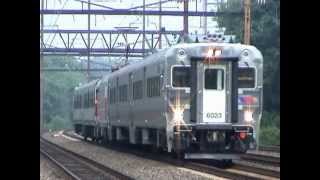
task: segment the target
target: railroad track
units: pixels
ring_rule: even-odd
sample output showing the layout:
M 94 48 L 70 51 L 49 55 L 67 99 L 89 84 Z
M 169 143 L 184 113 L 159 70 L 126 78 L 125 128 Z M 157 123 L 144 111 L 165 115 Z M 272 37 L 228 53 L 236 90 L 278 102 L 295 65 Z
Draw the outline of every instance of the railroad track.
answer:
M 130 180 L 133 179 L 129 177 L 111 169 L 92 160 L 58 146 L 40 137 L 40 153 L 50 160 L 65 172 L 69 176 L 73 179 L 78 180 L 99 180 L 112 179 Z
M 241 159 L 244 160 L 251 162 L 259 163 L 272 166 L 279 167 L 280 165 L 280 157 L 273 156 L 267 155 L 254 154 L 248 153 L 249 154 L 245 154 L 241 156 Z
M 263 151 L 276 152 L 280 153 L 280 146 L 259 146 L 258 149 L 259 150 Z
M 189 161 L 180 161 L 172 158 L 167 154 L 154 156 L 154 154 L 147 152 L 132 149 L 128 148 L 124 148 L 117 146 L 116 147 L 103 145 L 103 147 L 106 147 L 120 152 L 133 154 L 140 157 L 154 160 L 186 168 L 214 175 L 232 179 L 240 180 L 244 179 L 248 180 L 267 179 L 278 179 L 280 176 L 280 172 L 272 171 L 272 170 L 255 167 L 242 165 L 237 163 L 238 164 L 234 164 L 229 168 L 220 168 L 210 165 Z M 83 138 L 77 135 L 72 134 L 65 132 L 62 133 L 65 135 L 76 139 L 83 140 Z M 91 141 L 86 141 L 87 143 L 102 146 L 102 145 Z
M 265 168 L 260 167 L 256 165 L 257 166 L 242 164 L 244 163 L 234 162 L 232 168 L 234 169 L 241 170 L 249 172 L 254 172 L 254 173 L 263 175 L 273 177 L 280 178 L 280 170 L 271 169 Z

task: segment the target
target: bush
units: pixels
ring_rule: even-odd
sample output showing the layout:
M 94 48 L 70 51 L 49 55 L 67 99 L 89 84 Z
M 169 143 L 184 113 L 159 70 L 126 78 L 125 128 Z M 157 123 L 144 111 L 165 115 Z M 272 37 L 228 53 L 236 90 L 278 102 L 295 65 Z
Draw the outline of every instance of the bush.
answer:
M 278 112 L 269 112 L 265 111 L 264 113 L 263 111 L 263 116 L 261 120 L 260 139 L 260 144 L 263 145 L 280 145 L 280 113 Z
M 280 113 L 278 112 L 272 112 L 264 111 L 263 114 L 261 121 L 261 127 L 268 127 L 273 126 L 279 128 L 280 128 Z
M 280 145 L 280 129 L 276 127 L 262 127 L 260 133 L 261 131 L 260 140 L 260 144 L 263 145 Z
M 68 119 L 66 119 L 58 115 L 57 115 L 53 117 L 50 122 L 47 123 L 46 126 L 47 129 L 50 129 L 54 131 L 56 130 L 67 129 L 72 127 L 72 124 L 70 120 Z

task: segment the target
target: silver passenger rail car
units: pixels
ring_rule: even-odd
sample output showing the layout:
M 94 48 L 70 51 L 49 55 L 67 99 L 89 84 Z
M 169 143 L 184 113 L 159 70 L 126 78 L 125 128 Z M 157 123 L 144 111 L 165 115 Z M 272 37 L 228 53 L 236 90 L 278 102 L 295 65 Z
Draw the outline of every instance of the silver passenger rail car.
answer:
M 254 141 L 254 126 L 239 118 L 238 105 L 238 86 L 239 80 L 238 75 L 245 49 L 252 51 L 250 58 L 261 60 L 262 56 L 258 50 L 252 46 L 222 43 L 195 43 L 193 44 L 179 44 L 160 51 L 147 57 L 141 62 L 121 68 L 95 83 L 96 98 L 97 115 L 91 116 L 95 124 L 92 131 L 97 133 L 91 133 L 85 132 L 86 136 L 103 139 L 107 141 L 126 142 L 126 143 L 147 145 L 167 151 L 181 154 L 188 159 L 201 159 L 205 158 L 216 159 L 237 159 L 239 154 L 244 153 Z M 75 121 L 76 132 L 83 134 L 88 124 L 83 121 Z M 82 126 L 82 130 L 78 130 L 77 125 Z M 84 112 L 85 108 L 79 110 Z

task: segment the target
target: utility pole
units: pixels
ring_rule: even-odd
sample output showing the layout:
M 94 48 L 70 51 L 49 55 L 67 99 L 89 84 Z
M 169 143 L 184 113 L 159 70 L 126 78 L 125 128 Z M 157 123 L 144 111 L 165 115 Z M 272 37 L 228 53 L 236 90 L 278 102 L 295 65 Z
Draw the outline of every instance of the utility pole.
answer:
M 183 28 L 184 34 L 185 35 L 189 34 L 188 33 L 188 0 L 184 0 L 184 11 L 183 22 L 184 24 L 183 23 L 184 30 Z
M 40 39 L 41 43 L 40 58 L 40 134 L 42 131 L 44 126 L 43 113 L 43 72 L 41 70 L 43 66 L 43 47 L 44 49 L 43 42 L 43 23 L 44 25 L 43 13 L 41 13 L 41 26 L 40 24 L 41 31 L 41 35 Z M 43 11 L 44 7 L 44 0 L 42 0 L 41 3 L 41 8 Z
M 163 16 L 159 15 L 159 40 L 158 38 L 159 44 L 159 49 L 163 48 L 162 47 L 162 41 L 161 37 L 162 33 L 161 35 L 162 27 L 162 17 Z M 162 4 L 161 0 L 160 0 L 159 5 L 159 10 L 161 13 L 162 9 Z
M 88 50 L 87 54 L 88 52 L 87 59 L 88 57 L 87 66 L 87 77 L 89 83 L 90 80 L 90 52 L 91 48 L 90 41 L 90 32 L 91 28 L 90 15 L 91 4 L 90 0 L 88 2 L 88 37 L 87 52 Z
M 250 45 L 248 44 L 250 44 L 251 28 L 251 0 L 244 0 L 244 44 Z
M 143 57 L 145 57 L 145 0 L 143 0 L 143 38 L 142 45 L 143 53 Z
M 206 35 L 207 35 L 207 16 L 204 16 L 203 19 L 203 34 Z M 207 0 L 203 0 L 202 4 L 203 8 L 202 6 L 204 12 L 207 12 Z

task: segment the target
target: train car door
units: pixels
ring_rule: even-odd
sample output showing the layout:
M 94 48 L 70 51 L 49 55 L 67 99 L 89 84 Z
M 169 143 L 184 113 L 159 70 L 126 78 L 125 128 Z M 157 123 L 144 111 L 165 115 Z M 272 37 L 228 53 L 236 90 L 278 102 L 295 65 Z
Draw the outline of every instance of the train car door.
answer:
M 200 81 L 202 81 L 202 85 L 198 88 L 202 90 L 202 117 L 202 123 L 225 123 L 227 118 L 226 117 L 226 102 L 227 98 L 226 89 L 226 65 L 220 64 L 204 64 L 201 70 L 200 74 L 204 74 L 203 75 Z

